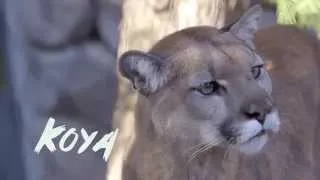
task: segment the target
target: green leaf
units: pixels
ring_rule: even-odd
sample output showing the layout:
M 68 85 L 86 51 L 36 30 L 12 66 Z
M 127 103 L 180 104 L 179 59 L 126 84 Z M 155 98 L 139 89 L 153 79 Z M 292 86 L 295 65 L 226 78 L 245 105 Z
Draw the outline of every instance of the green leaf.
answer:
M 319 35 L 320 33 L 320 0 L 265 0 L 271 3 L 276 5 L 277 9 L 277 22 L 280 24 L 292 24 L 297 26 L 308 27 L 314 27 L 318 32 Z

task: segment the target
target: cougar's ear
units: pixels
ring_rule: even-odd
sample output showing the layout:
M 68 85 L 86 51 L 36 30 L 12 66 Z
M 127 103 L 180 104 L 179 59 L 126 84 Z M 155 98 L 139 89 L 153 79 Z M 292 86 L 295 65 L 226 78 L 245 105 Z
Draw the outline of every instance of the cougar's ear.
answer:
M 160 58 L 154 55 L 147 53 L 139 51 L 132 51 L 134 50 L 123 53 L 119 60 L 119 68 L 121 75 L 131 81 L 135 89 L 136 89 L 142 94 L 146 96 L 157 91 L 160 87 L 164 85 L 164 84 L 167 79 L 166 75 L 164 72 L 164 67 L 163 63 Z
M 254 33 L 257 31 L 258 27 L 258 23 L 259 23 L 262 12 L 262 9 L 260 5 L 255 5 L 249 9 L 240 19 L 231 26 L 229 31 L 240 39 L 245 41 L 247 42 L 251 42 L 254 36 Z

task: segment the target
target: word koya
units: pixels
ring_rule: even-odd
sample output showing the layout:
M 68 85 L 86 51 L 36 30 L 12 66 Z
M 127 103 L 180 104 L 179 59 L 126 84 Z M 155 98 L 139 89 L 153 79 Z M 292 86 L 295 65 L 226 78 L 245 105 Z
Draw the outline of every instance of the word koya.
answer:
M 55 119 L 49 118 L 45 128 L 37 144 L 34 149 L 35 152 L 39 154 L 42 148 L 46 146 L 51 153 L 57 150 L 52 140 L 61 134 L 66 131 L 61 138 L 59 142 L 59 147 L 62 151 L 66 152 L 71 151 L 76 144 L 78 140 L 79 136 L 75 128 L 72 128 L 67 131 L 64 125 L 56 127 L 54 127 Z M 93 151 L 96 152 L 101 149 L 104 149 L 103 160 L 107 161 L 110 154 L 118 132 L 118 128 L 113 132 L 111 132 L 103 136 L 92 148 Z M 80 132 L 83 140 L 83 144 L 79 148 L 77 152 L 79 154 L 83 153 L 87 149 L 94 139 L 98 133 L 97 131 L 93 132 L 89 136 L 85 129 L 81 128 Z M 73 138 L 70 144 L 66 145 L 66 140 L 69 138 Z

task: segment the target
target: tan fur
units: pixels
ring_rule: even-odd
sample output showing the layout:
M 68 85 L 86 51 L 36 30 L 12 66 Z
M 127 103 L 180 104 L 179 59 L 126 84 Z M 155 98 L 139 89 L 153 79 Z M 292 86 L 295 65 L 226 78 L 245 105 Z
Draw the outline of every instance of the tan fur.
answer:
M 120 30 L 120 40 L 118 50 L 119 55 L 126 51 L 131 49 L 148 50 L 160 39 L 176 30 L 192 26 L 201 25 L 209 25 L 217 27 L 223 26 L 232 22 L 240 16 L 249 6 L 251 0 L 163 0 L 124 0 L 122 19 Z M 120 129 L 117 141 L 113 149 L 112 154 L 108 162 L 108 179 L 116 180 L 120 180 L 121 172 L 122 160 L 126 155 L 126 151 L 130 150 L 131 143 L 134 138 L 134 133 L 132 127 L 135 121 L 134 116 L 134 109 L 136 102 L 136 93 L 133 92 L 128 82 L 119 76 L 119 85 L 118 98 L 113 119 L 113 129 L 118 128 Z
M 264 113 L 269 116 L 275 108 L 270 95 L 271 91 L 267 72 L 263 70 L 260 79 L 254 79 L 249 69 L 262 62 L 260 57 L 255 53 L 250 34 L 256 27 L 258 8 L 249 11 L 247 18 L 242 18 L 227 32 L 221 32 L 212 27 L 201 27 L 189 28 L 172 34 L 159 41 L 147 54 L 139 52 L 129 52 L 123 55 L 120 60 L 120 70 L 123 76 L 129 79 L 140 93 L 136 110 L 135 140 L 125 163 L 123 171 L 123 180 L 161 179 L 165 180 L 174 179 L 180 180 L 187 179 L 205 180 L 210 179 L 233 179 L 247 177 L 241 172 L 252 173 L 252 171 L 237 171 L 247 166 L 247 157 L 233 150 L 241 146 L 242 129 L 245 135 L 253 126 L 243 127 L 237 126 L 252 122 L 251 117 L 246 117 L 246 111 L 242 109 L 253 104 L 258 112 Z M 224 89 L 218 94 L 207 96 L 203 96 L 190 89 L 201 80 L 208 78 L 207 74 L 217 82 L 224 85 Z M 226 122 L 229 126 L 237 129 L 239 134 L 234 136 L 237 146 L 226 146 L 232 148 L 230 156 L 225 157 L 227 149 L 225 145 L 228 141 L 221 130 Z M 199 144 L 206 144 L 207 149 L 199 149 Z M 198 154 L 194 156 L 188 153 L 192 149 Z M 156 77 L 162 77 L 160 82 Z M 253 145 L 248 148 L 258 148 Z M 262 136 L 258 142 L 266 136 Z M 254 120 L 253 124 L 259 122 Z M 153 81 L 151 85 L 149 81 Z
M 317 130 L 320 126 L 319 119 L 319 64 L 319 43 L 310 37 L 303 31 L 293 27 L 277 26 L 257 32 L 254 42 L 258 53 L 266 60 L 267 66 L 273 80 L 273 95 L 279 108 L 283 123 L 283 128 L 278 136 L 274 137 L 267 148 L 259 155 L 249 157 L 233 153 L 225 158 L 225 151 L 214 148 L 202 154 L 189 164 L 177 150 L 185 145 L 178 142 L 184 137 L 193 136 L 187 129 L 195 126 L 187 120 L 191 117 L 182 116 L 186 119 L 181 118 L 181 113 L 174 116 L 186 121 L 173 121 L 179 124 L 163 124 L 164 127 L 178 127 L 181 131 L 177 134 L 170 131 L 157 131 L 153 125 L 151 119 L 160 117 L 167 118 L 181 105 L 181 98 L 187 95 L 182 91 L 174 92 L 166 101 L 163 106 L 156 106 L 158 98 L 169 92 L 166 88 L 171 87 L 171 91 L 177 89 L 177 80 L 173 81 L 174 86 L 166 86 L 155 95 L 147 98 L 140 94 L 136 111 L 137 123 L 135 129 L 137 133 L 133 147 L 125 163 L 124 174 L 124 179 L 213 179 L 239 180 L 270 179 L 274 180 L 291 179 L 319 179 L 319 131 Z M 194 48 L 188 49 L 189 45 L 201 46 L 189 40 L 193 38 L 206 39 L 210 43 L 226 48 L 227 54 L 238 61 L 246 58 L 246 53 L 239 51 L 240 47 L 230 48 L 230 44 L 238 44 L 233 38 L 221 37 L 213 28 L 202 27 L 185 34 L 180 32 L 158 43 L 150 52 L 167 57 L 171 57 L 172 63 L 171 69 L 183 78 L 207 65 L 203 59 L 212 59 L 219 56 L 214 49 L 209 49 L 207 44 L 200 49 Z M 161 139 L 160 133 L 164 133 L 170 137 L 180 137 L 176 139 Z M 199 63 L 195 63 L 194 58 L 198 57 Z M 242 66 L 235 65 L 232 71 Z M 153 111 L 159 111 L 154 118 Z M 250 86 L 247 86 L 249 94 L 251 93 Z M 180 37 L 187 34 L 185 39 Z M 210 39 L 213 35 L 217 38 Z M 185 52 L 180 50 L 186 48 Z M 221 70 L 225 71 L 230 68 Z
M 225 167 L 225 172 L 212 175 L 212 179 L 221 179 L 254 180 L 258 179 L 275 180 L 291 179 L 295 180 L 306 179 L 314 180 L 319 179 L 320 155 L 319 135 L 320 119 L 319 113 L 320 77 L 319 71 L 320 57 L 320 49 L 319 42 L 302 30 L 293 27 L 277 25 L 257 32 L 255 39 L 255 43 L 258 52 L 265 60 L 273 82 L 273 94 L 280 112 L 281 119 L 283 123 L 283 129 L 278 136 L 276 136 L 264 152 L 253 157 L 233 155 L 227 160 L 222 161 L 223 154 L 219 153 L 210 157 L 223 164 L 213 164 L 209 167 L 211 171 Z M 180 162 L 175 162 L 172 158 L 162 153 L 167 149 L 156 146 L 152 143 L 138 140 L 136 146 L 140 147 L 149 147 L 144 151 L 138 151 L 137 147 L 132 151 L 133 156 L 128 161 L 148 172 L 154 172 L 150 178 L 163 176 L 159 179 L 171 179 L 165 175 L 173 174 L 172 169 Z M 154 136 L 148 133 L 142 123 L 137 126 L 139 132 L 144 132 L 143 137 Z M 148 117 L 145 111 L 141 111 L 141 109 L 148 109 L 148 107 L 138 108 L 138 117 Z M 127 177 L 124 179 L 133 179 L 136 175 L 134 171 L 128 172 L 131 168 L 127 168 Z M 141 98 L 139 102 L 139 107 L 144 106 L 145 99 Z M 168 163 L 166 164 L 160 164 L 159 159 Z M 203 172 L 203 177 L 207 174 Z M 202 179 L 198 177 L 195 179 Z

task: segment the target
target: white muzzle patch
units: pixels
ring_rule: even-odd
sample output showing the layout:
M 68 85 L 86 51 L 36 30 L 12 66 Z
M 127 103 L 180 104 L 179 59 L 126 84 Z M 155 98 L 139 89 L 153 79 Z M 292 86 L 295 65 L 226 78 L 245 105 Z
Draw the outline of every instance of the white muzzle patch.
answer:
M 270 131 L 274 133 L 275 133 L 279 132 L 280 128 L 280 121 L 279 114 L 277 110 L 274 110 L 266 116 L 266 120 L 265 120 L 264 124 L 259 123 L 257 120 L 253 119 L 243 123 L 242 122 L 239 128 L 240 130 L 240 134 L 237 139 L 237 144 L 238 142 L 240 152 L 242 152 L 246 154 L 255 154 L 261 151 L 265 144 L 267 143 L 268 139 L 268 134 L 264 133 L 264 131 Z

